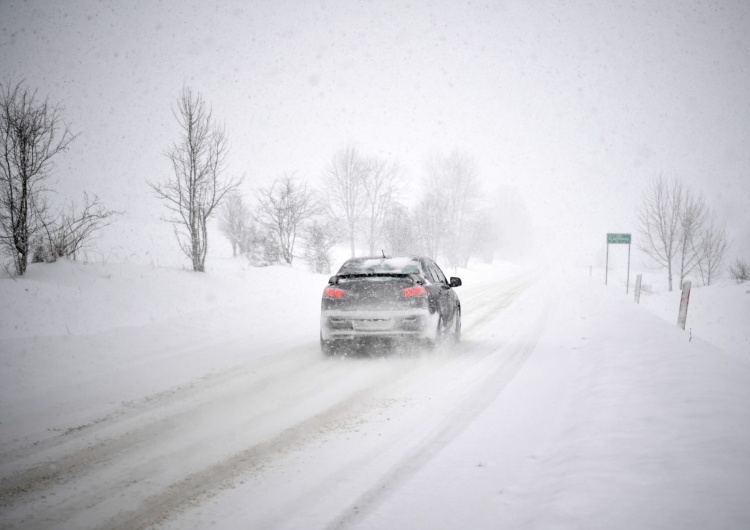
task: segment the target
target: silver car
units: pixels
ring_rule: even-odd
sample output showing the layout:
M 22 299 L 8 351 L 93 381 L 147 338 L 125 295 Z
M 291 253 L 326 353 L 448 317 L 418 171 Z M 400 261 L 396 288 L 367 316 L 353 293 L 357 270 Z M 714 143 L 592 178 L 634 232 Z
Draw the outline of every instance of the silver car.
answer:
M 448 280 L 434 261 L 425 257 L 404 256 L 400 257 L 371 257 L 353 258 L 344 263 L 338 272 L 332 276 L 323 292 L 321 305 L 320 336 L 321 349 L 326 356 L 336 353 L 341 345 L 360 339 L 376 338 L 385 339 L 408 339 L 426 342 L 434 346 L 438 344 L 449 334 L 456 341 L 460 338 L 461 324 L 461 305 L 454 289 L 462 284 L 460 278 L 452 277 Z

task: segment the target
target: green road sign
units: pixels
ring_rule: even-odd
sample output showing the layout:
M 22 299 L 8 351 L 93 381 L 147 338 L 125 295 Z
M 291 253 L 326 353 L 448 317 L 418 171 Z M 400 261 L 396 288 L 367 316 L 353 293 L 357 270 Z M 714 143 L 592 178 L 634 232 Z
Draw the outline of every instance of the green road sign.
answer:
M 608 274 L 609 252 L 609 244 L 628 244 L 628 265 L 626 289 L 626 293 L 628 293 L 629 287 L 630 256 L 631 242 L 631 234 L 607 233 L 607 254 L 605 272 L 605 286 L 608 282 Z
M 631 234 L 625 234 L 607 233 L 607 244 L 631 244 Z

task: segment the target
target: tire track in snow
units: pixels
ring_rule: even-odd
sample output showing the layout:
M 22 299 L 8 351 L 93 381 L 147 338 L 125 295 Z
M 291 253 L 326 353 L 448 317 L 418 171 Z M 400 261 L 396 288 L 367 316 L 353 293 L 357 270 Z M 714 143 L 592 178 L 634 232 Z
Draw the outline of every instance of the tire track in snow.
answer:
M 317 344 L 306 344 L 150 397 L 106 417 L 42 443 L 3 455 L 17 461 L 31 460 L 38 463 L 0 478 L 0 505 L 5 513 L 3 525 L 33 526 L 45 521 L 83 527 L 105 526 L 123 528 L 142 528 L 159 522 L 185 506 L 231 485 L 239 476 L 256 472 L 291 449 L 312 443 L 327 428 L 370 406 L 375 390 L 413 380 L 414 373 L 422 369 L 421 379 L 444 366 L 437 362 L 426 368 L 418 357 L 411 362 L 380 363 L 369 360 L 322 359 L 317 352 Z M 512 302 L 525 287 L 512 284 L 500 298 L 494 288 L 465 297 L 481 314 L 466 320 L 467 337 Z M 236 429 L 254 430 L 265 421 L 268 425 L 263 433 L 234 443 L 230 451 L 210 455 L 194 466 L 190 464 L 191 453 L 204 454 L 218 437 L 224 446 Z M 229 404 L 235 420 L 211 437 L 192 437 L 185 425 L 203 428 L 196 420 L 224 412 Z M 314 401 L 328 389 L 328 398 L 311 409 L 298 411 L 291 422 L 276 425 L 271 419 L 288 413 L 296 404 Z M 154 471 L 165 466 L 164 459 L 185 466 L 185 472 L 154 478 Z M 460 346 L 459 356 L 470 353 L 477 348 L 468 342 Z M 342 389 L 340 380 L 354 375 L 358 376 Z M 316 386 L 296 385 L 304 380 L 315 380 Z M 124 496 L 130 500 L 125 508 L 117 504 Z M 479 363 L 490 354 L 486 352 L 471 362 Z M 392 485 L 393 478 L 383 482 Z
M 105 502 L 109 496 L 116 496 L 126 491 L 137 498 L 144 496 L 138 490 L 151 491 L 145 483 L 153 469 L 164 466 L 159 461 L 167 456 L 172 461 L 179 461 L 173 453 L 180 450 L 188 460 L 192 451 L 204 451 L 224 434 L 223 445 L 228 443 L 227 438 L 239 430 L 251 432 L 250 440 L 243 445 L 251 454 L 256 446 L 263 448 L 306 428 L 306 417 L 317 414 L 318 409 L 298 410 L 295 421 L 299 421 L 299 429 L 288 429 L 274 421 L 281 409 L 288 413 L 295 405 L 313 403 L 321 394 L 320 388 L 295 384 L 308 378 L 328 385 L 332 413 L 328 410 L 330 403 L 323 402 L 317 405 L 326 413 L 334 415 L 339 405 L 355 401 L 371 387 L 392 376 L 387 370 L 346 372 L 352 379 L 344 385 L 336 385 L 340 372 L 323 365 L 323 361 L 309 352 L 318 345 L 308 344 L 249 367 L 240 374 L 226 373 L 160 398 L 146 400 L 142 405 L 115 417 L 91 424 L 67 435 L 76 439 L 73 450 L 62 454 L 58 451 L 52 456 L 24 471 L 13 473 L 0 479 L 0 506 L 20 508 L 34 506 L 41 499 L 52 499 L 52 492 L 64 485 L 67 490 L 75 490 L 77 484 L 91 481 L 92 475 L 109 475 L 94 479 L 98 486 L 78 500 L 73 494 L 47 511 L 54 520 L 67 520 L 83 507 Z M 226 412 L 228 401 L 232 401 L 233 420 L 224 419 L 221 423 L 225 432 L 207 436 L 190 438 L 189 426 L 210 416 Z M 24 449 L 27 457 L 33 456 L 33 447 Z M 268 391 L 271 386 L 280 386 L 283 391 Z M 35 510 L 33 519 L 46 515 Z M 49 442 L 41 451 L 50 451 Z M 285 430 L 279 437 L 275 435 L 279 429 Z M 250 377 L 257 371 L 261 377 Z M 205 429 L 198 422 L 197 430 Z M 222 461 L 223 454 L 214 458 Z M 241 388 L 247 382 L 250 388 Z
M 403 366 L 365 361 L 356 364 L 345 359 L 322 359 L 315 342 L 248 366 L 239 374 L 229 371 L 159 397 L 146 399 L 143 403 L 116 416 L 79 428 L 66 436 L 76 439 L 73 450 L 47 458 L 32 467 L 0 478 L 0 505 L 5 508 L 4 522 L 23 527 L 41 519 L 72 522 L 81 511 L 93 511 L 124 495 L 140 500 L 136 507 L 111 519 L 106 525 L 121 528 L 137 528 L 147 526 L 181 505 L 222 486 L 240 474 L 254 471 L 268 459 L 303 441 L 309 434 L 347 414 L 369 396 L 374 388 L 408 377 L 410 370 L 402 370 Z M 178 467 L 181 459 L 174 455 L 176 450 L 189 461 L 191 452 L 202 453 L 220 437 L 222 446 L 230 444 L 226 437 L 239 430 L 255 431 L 251 439 L 243 441 L 227 454 L 221 454 L 161 483 L 149 479 L 153 470 L 163 466 L 166 457 Z M 247 407 L 252 413 L 241 414 L 240 421 L 229 421 L 229 432 L 220 432 L 205 439 L 183 439 L 185 425 L 193 424 L 196 416 L 208 416 L 225 411 L 230 400 L 236 411 Z M 278 424 L 276 418 L 290 415 L 299 405 L 290 424 Z M 32 447 L 23 449 L 27 458 L 36 455 Z M 55 442 L 47 442 L 40 450 L 50 451 Z M 314 386 L 302 384 L 305 380 L 316 382 Z M 305 411 L 308 404 L 317 402 L 315 406 Z M 66 494 L 56 493 L 63 485 Z M 87 524 L 81 526 L 98 526 L 102 523 Z M 420 365 L 416 358 L 411 367 Z M 93 481 L 97 487 L 86 486 Z M 43 503 L 46 509 L 36 508 Z
M 243 367 L 235 367 L 190 383 L 145 398 L 104 417 L 93 420 L 87 424 L 71 428 L 53 438 L 4 453 L 0 457 L 2 462 L 15 462 L 17 466 L 27 460 L 43 460 L 20 471 L 4 471 L 4 476 L 0 480 L 0 499 L 11 495 L 15 492 L 28 492 L 46 481 L 60 481 L 63 476 L 86 464 L 91 465 L 105 461 L 108 455 L 124 451 L 148 435 L 169 430 L 170 426 L 164 424 L 165 418 L 173 418 L 193 412 L 202 405 L 196 396 L 224 388 L 226 394 L 231 393 L 238 380 L 243 380 L 262 370 L 273 360 L 274 365 L 284 367 L 270 375 L 262 376 L 253 382 L 256 386 L 264 386 L 278 376 L 286 376 L 300 368 L 300 353 L 308 351 L 309 347 L 299 347 L 271 358 L 267 358 Z M 214 400 L 222 399 L 222 393 L 217 392 Z M 314 360 L 310 359 L 306 366 L 313 364 Z M 287 366 L 293 360 L 294 364 Z
M 496 317 L 498 313 L 517 301 L 520 296 L 538 280 L 525 276 L 520 276 L 512 279 L 500 281 L 490 284 L 483 284 L 478 292 L 471 292 L 467 298 L 462 297 L 462 312 L 467 314 L 466 324 L 473 329 L 480 328 Z M 498 300 L 498 292 L 502 295 Z M 478 315 L 475 311 L 479 311 Z
M 485 337 L 494 334 L 493 330 L 469 325 L 466 330 L 467 341 L 461 343 L 453 352 L 444 352 L 433 358 L 435 365 L 429 373 L 419 373 L 419 380 L 410 376 L 405 379 L 407 385 L 400 389 L 395 385 L 380 393 L 377 400 L 359 414 L 353 417 L 350 426 L 328 440 L 324 438 L 316 449 L 300 451 L 295 461 L 294 473 L 304 477 L 309 484 L 296 487 L 284 486 L 284 492 L 276 490 L 262 478 L 243 488 L 242 498 L 254 499 L 261 506 L 276 504 L 276 508 L 255 510 L 240 517 L 251 527 L 274 528 L 325 527 L 326 521 L 318 520 L 314 524 L 307 519 L 307 514 L 319 512 L 322 505 L 328 506 L 329 514 L 336 514 L 350 498 L 353 512 L 361 512 L 362 504 L 368 505 L 367 492 L 373 490 L 358 483 L 374 485 L 385 483 L 388 489 L 401 482 L 382 478 L 383 467 L 397 468 L 430 445 L 439 446 L 442 439 L 446 443 L 464 429 L 458 425 L 450 435 L 438 434 L 465 412 L 464 408 L 475 399 L 477 382 L 486 381 L 490 397 L 495 398 L 502 383 L 497 373 L 517 362 L 511 373 L 510 379 L 525 361 L 528 352 L 513 352 L 518 344 L 489 347 L 482 342 Z M 493 292 L 477 319 L 486 323 L 485 312 L 494 318 L 515 301 L 531 282 L 524 280 L 521 284 L 503 285 L 503 290 Z M 339 439 L 351 436 L 350 449 L 337 450 Z M 187 517 L 172 524 L 166 528 L 182 528 L 193 523 Z M 316 469 L 315 461 L 329 462 L 333 454 L 335 463 L 324 470 Z M 364 447 L 355 442 L 361 427 L 367 443 Z M 470 413 L 463 425 L 467 424 L 487 406 L 482 404 L 475 413 Z M 525 326 L 520 338 L 539 334 Z M 341 519 L 340 525 L 348 526 L 349 511 Z M 395 423 L 401 423 L 401 429 L 394 432 L 390 427 Z M 503 337 L 514 339 L 512 332 Z M 408 395 L 406 403 L 399 398 Z M 372 440 L 378 440 L 373 448 Z M 284 502 L 278 503 L 280 495 Z
M 389 392 L 383 389 L 383 384 L 370 386 L 366 393 L 362 393 L 356 403 L 338 407 L 288 431 L 264 447 L 252 448 L 245 452 L 235 455 L 220 465 L 190 477 L 173 492 L 167 492 L 161 497 L 148 500 L 150 505 L 123 526 L 123 519 L 117 519 L 117 525 L 126 528 L 143 528 L 166 521 L 165 516 L 178 514 L 185 505 L 193 505 L 222 488 L 230 488 L 236 479 L 253 471 L 254 466 L 267 462 L 271 465 L 275 457 L 283 457 L 288 450 L 304 452 L 304 447 L 319 442 L 325 434 L 342 423 L 346 423 L 381 406 L 382 401 L 372 401 L 374 396 L 389 396 Z M 475 357 L 470 354 L 482 348 L 462 343 L 454 354 L 433 364 L 433 356 L 424 356 L 430 363 L 429 368 L 419 374 L 420 382 L 441 370 L 451 370 L 455 360 L 463 369 L 487 362 L 493 352 L 485 352 Z M 533 282 L 525 278 L 520 284 L 503 282 L 501 290 L 481 295 L 491 303 L 480 306 L 482 322 L 491 319 L 517 299 L 520 293 L 527 289 Z M 335 470 L 327 479 L 317 482 L 314 489 L 302 498 L 296 498 L 286 505 L 296 507 L 300 504 L 319 502 L 321 492 L 341 485 L 342 479 L 378 456 L 377 454 L 365 454 L 357 459 L 344 469 Z M 408 385 L 413 384 L 413 373 L 425 367 L 421 363 L 406 370 L 399 364 L 391 374 L 396 378 L 384 378 L 381 383 L 387 383 L 390 388 L 398 387 L 403 380 Z M 288 508 L 279 516 L 264 520 L 255 526 L 262 528 L 273 528 L 279 526 L 278 517 L 282 519 L 288 514 Z M 508 360 L 496 359 L 493 364 L 504 364 Z M 479 366 L 477 370 L 484 372 L 484 366 Z M 468 336 L 472 336 L 472 329 L 468 329 Z M 391 404 L 399 401 L 390 399 Z
M 483 360 L 489 361 L 487 374 L 473 393 L 456 405 L 429 438 L 422 440 L 419 446 L 405 455 L 391 467 L 390 471 L 365 492 L 341 515 L 326 526 L 326 530 L 342 530 L 355 525 L 381 505 L 387 501 L 389 497 L 397 492 L 399 485 L 405 483 L 456 438 L 492 403 L 496 400 L 522 367 L 535 348 L 552 308 L 548 303 L 543 303 L 543 309 L 531 329 L 522 330 L 520 334 L 523 340 L 519 342 L 514 341 L 483 353 Z M 511 292 L 516 296 L 525 290 L 532 282 L 525 281 Z M 494 307 L 504 308 L 516 300 L 514 295 L 511 299 L 502 301 Z M 490 314 L 484 314 L 477 321 L 485 322 L 494 316 Z M 481 349 L 481 345 L 477 345 L 472 349 Z

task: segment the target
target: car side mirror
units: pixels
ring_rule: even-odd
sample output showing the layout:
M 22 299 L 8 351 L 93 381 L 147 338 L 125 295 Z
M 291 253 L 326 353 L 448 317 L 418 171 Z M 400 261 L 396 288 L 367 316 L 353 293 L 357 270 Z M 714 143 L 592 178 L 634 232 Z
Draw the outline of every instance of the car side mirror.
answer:
M 329 285 L 333 285 L 337 284 L 338 280 L 338 276 L 334 275 L 329 278 L 328 283 Z
M 462 285 L 462 282 L 460 278 L 456 277 L 450 277 L 450 287 L 457 287 Z

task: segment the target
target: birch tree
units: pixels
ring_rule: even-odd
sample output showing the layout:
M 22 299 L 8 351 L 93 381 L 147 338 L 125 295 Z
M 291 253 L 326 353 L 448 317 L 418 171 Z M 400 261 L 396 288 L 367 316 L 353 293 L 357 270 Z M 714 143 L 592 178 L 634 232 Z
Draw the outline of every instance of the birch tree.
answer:
M 404 206 L 396 202 L 391 205 L 385 217 L 384 222 L 383 232 L 386 248 L 386 252 L 392 255 L 416 254 L 420 251 L 413 246 L 421 239 L 416 236 L 414 228 L 414 215 Z
M 680 287 L 684 282 L 686 277 L 700 264 L 702 247 L 696 241 L 704 227 L 707 214 L 707 210 L 702 196 L 694 194 L 689 189 L 683 188 L 680 202 L 679 219 L 679 245 L 680 267 Z
M 323 274 L 330 274 L 332 265 L 332 258 L 331 251 L 336 242 L 335 237 L 335 232 L 329 223 L 314 220 L 304 225 L 305 245 L 304 258 L 311 270 L 316 273 Z
M 362 183 L 364 203 L 363 220 L 363 231 L 370 255 L 375 255 L 378 243 L 382 241 L 386 216 L 395 201 L 400 190 L 399 175 L 399 167 L 397 163 L 376 158 L 372 158 L 367 161 L 365 169 L 362 174 Z
M 172 165 L 173 177 L 165 183 L 148 183 L 158 198 L 162 199 L 171 214 L 164 219 L 173 224 L 176 238 L 183 253 L 191 260 L 194 271 L 204 271 L 208 244 L 207 222 L 226 195 L 236 191 L 242 179 L 225 177 L 228 143 L 225 127 L 215 124 L 211 110 L 207 106 L 200 93 L 194 93 L 190 88 L 184 87 L 173 112 L 180 126 L 180 137 L 165 153 Z
M 417 205 L 414 212 L 413 217 L 415 232 L 419 238 L 419 251 L 424 254 L 433 259 L 437 259 L 443 243 L 446 232 L 448 228 L 448 218 L 445 214 L 447 207 L 447 200 L 444 195 L 436 193 L 427 193 Z
M 699 256 L 698 266 L 702 281 L 704 285 L 711 285 L 714 280 L 719 276 L 726 252 L 729 244 L 725 225 L 720 225 L 712 218 L 705 223 L 699 232 L 695 246 L 698 247 L 694 250 Z
M 327 208 L 331 217 L 339 220 L 343 226 L 350 245 L 351 257 L 355 256 L 355 244 L 357 227 L 365 208 L 365 202 L 363 178 L 367 168 L 366 162 L 354 146 L 347 146 L 336 153 L 327 167 L 322 178 L 322 186 Z
M 227 238 L 232 246 L 233 256 L 237 256 L 238 253 L 243 254 L 247 253 L 252 242 L 253 234 L 253 220 L 251 212 L 245 203 L 243 197 L 238 193 L 232 193 L 226 197 L 219 209 L 219 229 Z
M 436 227 L 441 225 L 444 232 L 440 237 L 442 246 L 439 250 L 443 253 L 449 265 L 456 266 L 466 266 L 471 254 L 471 245 L 470 238 L 466 237 L 469 227 L 476 222 L 480 192 L 478 181 L 478 171 L 475 160 L 465 153 L 455 151 L 447 157 L 433 159 L 428 168 L 428 189 L 436 189 L 441 196 L 440 200 L 443 204 L 439 213 L 443 218 L 442 222 L 432 224 Z
M 649 257 L 667 270 L 669 291 L 673 290 L 673 262 L 680 248 L 680 216 L 684 195 L 683 186 L 675 180 L 667 182 L 661 176 L 650 182 L 648 187 L 642 196 L 641 204 L 637 210 L 637 221 L 640 234 L 640 247 Z
M 295 245 L 304 223 L 318 213 L 320 209 L 313 195 L 305 182 L 300 182 L 292 175 L 286 175 L 274 181 L 270 187 L 259 190 L 257 195 L 258 203 L 256 218 L 264 233 L 270 235 L 272 241 L 279 250 L 281 259 L 288 264 L 293 263 Z

